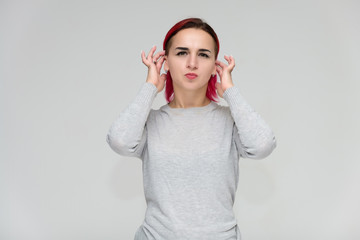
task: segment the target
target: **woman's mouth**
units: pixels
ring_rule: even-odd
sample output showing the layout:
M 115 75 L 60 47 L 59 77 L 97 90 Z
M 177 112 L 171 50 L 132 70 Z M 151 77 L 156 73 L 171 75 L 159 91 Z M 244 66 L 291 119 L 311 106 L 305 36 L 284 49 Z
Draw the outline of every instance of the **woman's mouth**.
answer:
M 197 76 L 198 78 L 198 75 L 194 73 L 188 73 L 184 75 L 186 76 L 186 77 L 191 80 L 196 78 Z

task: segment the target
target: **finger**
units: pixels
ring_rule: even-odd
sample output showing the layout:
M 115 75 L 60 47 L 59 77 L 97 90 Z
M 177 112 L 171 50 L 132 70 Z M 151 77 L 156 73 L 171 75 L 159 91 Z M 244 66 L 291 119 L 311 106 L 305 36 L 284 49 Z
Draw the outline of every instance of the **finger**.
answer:
M 165 55 L 165 51 L 161 51 L 157 53 L 153 58 L 154 61 L 158 61 L 159 59 L 160 58 Z
M 162 56 L 156 63 L 157 70 L 159 73 L 165 60 L 164 56 L 163 58 Z
M 161 82 L 164 82 L 165 84 L 167 77 L 167 76 L 164 72 L 160 77 Z
M 148 55 L 147 58 L 149 61 L 152 61 L 153 55 L 156 49 L 156 48 L 155 44 L 150 50 Z
M 223 97 L 223 89 L 222 91 L 221 84 L 217 82 L 216 82 L 215 86 L 218 94 L 220 97 Z
M 161 70 L 162 61 L 160 65 L 157 64 L 157 62 L 158 62 L 162 59 L 163 59 L 164 54 L 165 56 L 165 51 L 162 51 L 158 53 L 152 58 L 154 59 L 152 59 L 154 64 L 158 67 L 159 67 L 159 65 Z
M 230 55 L 231 56 L 226 56 L 226 60 L 230 63 L 230 62 L 234 62 L 235 61 L 234 57 Z
M 229 60 L 229 68 L 232 70 L 235 66 L 235 60 L 232 55 L 231 57 L 230 55 Z
M 145 52 L 143 51 L 141 51 L 141 55 L 142 61 L 146 66 L 149 66 L 149 63 L 145 55 Z
M 221 77 L 223 72 L 222 68 L 221 68 L 218 66 L 217 65 L 216 70 L 217 72 L 220 77 L 220 79 L 221 81 Z
M 216 65 L 222 68 L 226 68 L 228 66 L 226 64 L 222 62 L 217 60 L 216 63 Z
M 223 70 L 225 70 L 227 67 L 227 65 L 223 63 L 218 63 L 220 64 L 216 65 L 216 69 L 221 72 L 220 75 L 222 74 Z
M 166 74 L 162 74 L 160 77 L 160 83 L 158 87 L 158 92 L 162 91 L 164 88 L 166 80 Z
M 225 55 L 224 57 L 225 59 L 228 63 L 229 65 L 232 61 L 234 59 L 230 56 L 227 56 Z
M 234 66 L 235 66 L 235 59 L 232 55 L 231 57 L 232 61 Z
M 144 63 L 145 58 L 145 54 L 143 50 L 141 50 L 141 58 Z

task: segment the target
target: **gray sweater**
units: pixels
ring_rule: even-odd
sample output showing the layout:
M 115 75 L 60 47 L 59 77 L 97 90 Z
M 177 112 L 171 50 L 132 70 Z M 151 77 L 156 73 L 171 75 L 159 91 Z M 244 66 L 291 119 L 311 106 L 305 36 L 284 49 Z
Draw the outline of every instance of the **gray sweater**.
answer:
M 135 234 L 135 240 L 235 240 L 240 239 L 240 234 L 233 208 L 239 175 L 238 161 L 240 157 L 258 159 L 268 156 L 276 146 L 275 138 L 270 128 L 259 115 L 246 103 L 237 87 L 232 87 L 226 90 L 223 96 L 229 106 L 221 106 L 213 102 L 203 107 L 185 108 L 172 108 L 166 105 L 157 110 L 151 109 L 152 103 L 157 94 L 157 89 L 152 83 L 145 83 L 134 100 L 120 115 L 111 126 L 107 136 L 107 141 L 113 150 L 121 155 L 137 157 L 142 160 L 144 193 L 146 198 L 147 208 L 144 221 Z

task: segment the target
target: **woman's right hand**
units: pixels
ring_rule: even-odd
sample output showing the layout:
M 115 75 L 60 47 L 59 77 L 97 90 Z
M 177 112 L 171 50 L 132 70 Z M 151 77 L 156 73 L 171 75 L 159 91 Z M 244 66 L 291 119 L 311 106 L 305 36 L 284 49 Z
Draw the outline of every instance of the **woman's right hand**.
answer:
M 148 73 L 146 82 L 149 82 L 153 84 L 157 87 L 158 91 L 158 92 L 162 91 L 165 85 L 166 78 L 166 74 L 160 74 L 161 69 L 165 59 L 164 57 L 165 53 L 165 51 L 158 52 L 158 53 L 154 55 L 155 49 L 156 51 L 156 46 L 155 46 L 153 47 L 152 47 L 148 55 L 149 56 L 145 56 L 145 52 L 143 50 L 141 53 L 142 61 L 148 68 Z

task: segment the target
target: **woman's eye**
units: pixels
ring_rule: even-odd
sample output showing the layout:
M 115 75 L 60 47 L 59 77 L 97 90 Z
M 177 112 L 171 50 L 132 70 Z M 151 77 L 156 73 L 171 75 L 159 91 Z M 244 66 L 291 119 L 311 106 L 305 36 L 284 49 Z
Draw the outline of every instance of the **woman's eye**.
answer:
M 180 51 L 182 52 L 179 52 L 175 55 L 180 56 L 188 54 L 184 51 Z
M 209 58 L 209 55 L 208 55 L 204 53 L 200 53 L 199 56 L 207 58 Z

